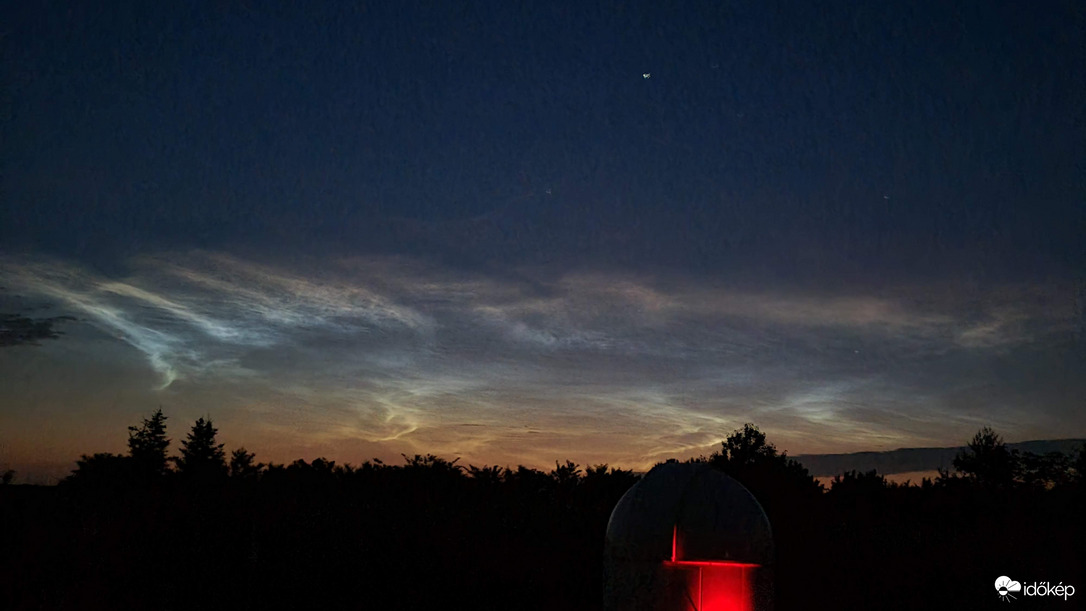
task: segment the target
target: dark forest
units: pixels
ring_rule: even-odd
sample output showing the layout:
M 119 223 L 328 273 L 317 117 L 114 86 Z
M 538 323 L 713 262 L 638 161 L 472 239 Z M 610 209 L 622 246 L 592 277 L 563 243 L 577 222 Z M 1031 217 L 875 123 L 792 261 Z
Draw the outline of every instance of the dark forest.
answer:
M 434 455 L 405 456 L 403 465 L 370 461 L 354 466 L 321 459 L 264 465 L 242 447 L 227 454 L 210 419 L 197 419 L 171 458 L 166 416 L 160 410 L 129 430 L 129 454 L 83 456 L 73 474 L 57 486 L 14 485 L 9 472 L 0 491 L 0 513 L 5 529 L 0 606 L 11 609 L 228 609 L 301 608 L 326 609 L 600 609 L 603 536 L 612 507 L 639 476 L 628 470 L 564 462 L 550 470 L 466 465 Z M 762 504 L 772 524 L 777 553 L 774 571 L 777 608 L 974 608 L 998 601 L 990 583 L 996 575 L 1013 574 L 1069 584 L 1082 583 L 1084 452 L 1039 456 L 1008 450 L 997 433 L 982 428 L 955 461 L 956 470 L 916 485 L 892 484 L 875 472 L 842 474 L 825 490 L 800 463 L 779 452 L 754 425 L 730 433 L 713 455 L 700 458 L 742 482 Z

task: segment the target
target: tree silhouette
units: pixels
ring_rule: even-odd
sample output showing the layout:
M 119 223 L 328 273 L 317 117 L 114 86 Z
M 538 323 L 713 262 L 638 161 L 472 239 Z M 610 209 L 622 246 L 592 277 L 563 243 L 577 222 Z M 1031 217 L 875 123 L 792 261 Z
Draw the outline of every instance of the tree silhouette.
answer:
M 879 474 L 874 469 L 866 472 L 851 470 L 834 477 L 831 483 L 830 492 L 837 495 L 844 494 L 853 495 L 878 493 L 893 485 L 886 481 L 885 477 Z
M 175 459 L 180 474 L 186 477 L 197 479 L 203 479 L 221 477 L 227 475 L 227 468 L 223 444 L 216 444 L 217 429 L 213 426 L 212 421 L 201 417 L 197 420 L 181 445 L 180 456 Z
M 167 451 L 170 441 L 166 436 L 166 417 L 160 408 L 155 411 L 150 418 L 144 419 L 139 427 L 132 426 L 128 427 L 129 435 L 128 444 L 130 456 L 133 460 L 136 471 L 146 477 L 157 477 L 165 474 L 168 469 Z
M 473 465 L 469 465 L 467 471 L 473 481 L 482 486 L 488 486 L 495 487 L 501 484 L 506 476 L 508 469 L 500 466 L 489 466 L 477 467 Z
M 711 454 L 709 463 L 734 477 L 753 491 L 758 498 L 772 498 L 774 493 L 759 495 L 759 489 L 769 486 L 797 494 L 808 494 L 822 492 L 822 487 L 799 462 L 788 457 L 786 453 L 779 453 L 773 444 L 767 442 L 765 434 L 754 425 L 748 423 L 741 429 L 736 430 L 722 442 L 722 451 Z
M 83 455 L 77 462 L 76 469 L 62 482 L 66 485 L 74 486 L 90 490 L 116 490 L 132 486 L 135 462 L 133 457 L 109 453 L 96 453 L 92 455 Z
M 234 478 L 251 479 L 256 478 L 265 465 L 255 462 L 255 454 L 249 452 L 243 447 L 234 450 L 231 454 L 229 465 L 229 475 Z
M 1086 443 L 1078 448 L 1077 452 L 1072 456 L 1070 467 L 1072 474 L 1072 481 L 1082 486 L 1086 486 Z
M 964 450 L 958 453 L 953 462 L 954 468 L 968 479 L 982 486 L 989 487 L 1007 487 L 1014 484 L 1021 471 L 1021 461 L 1017 452 L 1007 448 L 1002 438 L 987 426 L 979 430 Z
M 132 455 L 85 455 L 55 494 L 41 486 L 2 486 L 0 505 L 6 545 L 0 546 L 0 574 L 14 575 L 0 592 L 0 608 L 204 608 L 210 599 L 222 608 L 352 608 L 362 599 L 379 608 L 493 608 L 508 600 L 528 601 L 524 608 L 597 608 L 602 586 L 603 540 L 612 508 L 638 478 L 632 472 L 560 461 L 548 472 L 528 467 L 466 467 L 431 454 L 405 456 L 403 465 L 386 465 L 378 460 L 353 467 L 322 458 L 263 468 L 244 447 L 224 456 L 211 421 L 197 420 L 177 456 L 178 472 L 165 486 L 144 487 Z M 922 609 L 934 594 L 960 608 L 976 605 L 975 591 L 960 588 L 960 574 L 971 583 L 990 583 L 990 567 L 1022 562 L 1043 567 L 1081 566 L 1081 490 L 1077 484 L 1044 483 L 1085 473 L 1082 450 L 1072 458 L 1023 454 L 1015 485 L 994 491 L 976 484 L 974 475 L 958 475 L 919 487 L 890 484 L 874 471 L 842 473 L 825 495 L 803 467 L 777 450 L 755 426 L 748 425 L 731 433 L 709 461 L 745 484 L 770 516 L 776 550 L 772 568 L 780 607 L 802 608 L 820 586 L 858 573 L 864 578 L 833 597 L 834 609 Z M 1001 439 L 984 429 L 961 459 L 968 474 L 985 473 L 982 457 L 1001 456 Z M 164 415 L 157 413 L 130 431 L 133 440 L 165 439 Z M 418 588 L 419 574 L 426 575 L 427 589 Z M 171 485 L 183 476 L 193 485 Z M 219 480 L 191 480 L 215 473 Z
M 777 461 L 778 455 L 775 446 L 767 442 L 765 434 L 758 429 L 755 425 L 748 423 L 742 428 L 735 431 L 722 442 L 722 453 L 712 455 L 718 462 L 722 461 L 731 467 L 752 466 L 760 463 Z
M 576 486 L 579 482 L 582 476 L 582 471 L 578 464 L 567 460 L 564 465 L 556 461 L 556 468 L 550 472 L 550 476 L 559 488 L 571 488 Z
M 1057 451 L 1053 451 L 1043 454 L 1037 454 L 1030 452 L 1022 452 L 1020 456 L 1019 471 L 1019 476 L 1023 484 L 1037 488 L 1046 488 L 1057 487 L 1066 485 L 1072 481 L 1072 457 Z

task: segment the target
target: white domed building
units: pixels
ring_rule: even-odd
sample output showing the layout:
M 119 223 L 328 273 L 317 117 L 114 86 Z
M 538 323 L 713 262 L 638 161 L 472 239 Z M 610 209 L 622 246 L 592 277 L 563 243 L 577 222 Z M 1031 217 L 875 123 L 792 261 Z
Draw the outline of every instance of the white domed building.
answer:
M 605 544 L 604 611 L 760 611 L 772 608 L 772 588 L 773 538 L 768 518 L 754 496 L 737 481 L 706 464 L 669 462 L 656 466 L 621 498 L 613 511 L 608 525 Z

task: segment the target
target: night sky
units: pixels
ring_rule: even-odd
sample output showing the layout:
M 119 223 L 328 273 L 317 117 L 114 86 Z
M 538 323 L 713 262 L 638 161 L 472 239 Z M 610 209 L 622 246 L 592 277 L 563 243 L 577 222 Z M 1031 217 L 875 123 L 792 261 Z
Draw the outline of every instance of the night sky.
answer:
M 81 453 L 125 450 L 126 428 L 162 405 L 176 443 L 197 416 L 211 415 L 228 450 L 243 444 L 265 461 L 326 456 L 342 463 L 428 452 L 474 464 L 552 466 L 555 459 L 643 468 L 665 458 L 707 454 L 731 430 L 753 421 L 790 454 L 958 445 L 989 424 L 1011 441 L 1086 436 L 1086 16 L 1080 2 L 410 3 L 364 3 L 5 3 L 0 82 L 0 312 L 77 318 L 39 346 L 0 347 L 0 467 L 17 469 L 23 481 L 63 474 Z

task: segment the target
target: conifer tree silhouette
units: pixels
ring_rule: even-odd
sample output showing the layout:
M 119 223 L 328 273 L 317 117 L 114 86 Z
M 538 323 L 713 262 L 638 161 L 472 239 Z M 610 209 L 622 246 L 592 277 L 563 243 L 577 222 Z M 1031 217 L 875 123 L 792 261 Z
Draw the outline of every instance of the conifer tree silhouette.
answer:
M 143 420 L 140 426 L 128 426 L 129 435 L 128 444 L 129 452 L 137 472 L 146 477 L 156 477 L 165 474 L 168 469 L 167 451 L 170 441 L 166 436 L 166 417 L 160 408 L 153 413 L 151 417 Z
M 201 479 L 221 477 L 227 475 L 227 466 L 223 449 L 224 445 L 216 443 L 217 430 L 210 419 L 201 418 L 197 420 L 181 445 L 180 456 L 175 459 L 180 474 L 186 477 Z

